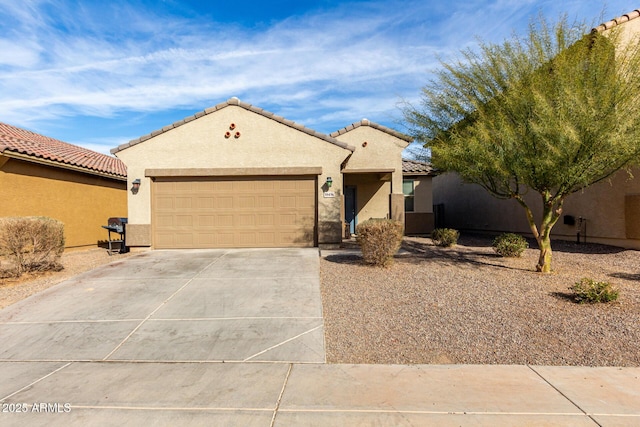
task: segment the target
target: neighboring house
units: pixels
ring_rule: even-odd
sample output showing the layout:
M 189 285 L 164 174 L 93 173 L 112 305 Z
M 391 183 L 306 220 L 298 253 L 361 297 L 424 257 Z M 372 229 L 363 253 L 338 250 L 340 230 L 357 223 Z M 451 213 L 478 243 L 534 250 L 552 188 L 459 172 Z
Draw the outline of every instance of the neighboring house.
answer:
M 107 232 L 102 227 L 110 216 L 127 216 L 126 167 L 117 158 L 102 154 L 0 122 L 0 193 L 4 201 L 0 205 L 0 217 L 23 216 L 45 216 L 54 218 L 64 223 L 66 248 L 93 246 L 107 238 Z
M 405 234 L 409 235 L 414 234 L 427 234 L 433 231 L 436 221 L 433 210 L 432 187 L 432 179 L 437 175 L 430 164 L 418 161 L 410 160 L 403 160 L 403 193 L 405 197 Z
M 139 192 L 129 195 L 127 245 L 162 248 L 272 247 L 334 245 L 341 242 L 346 223 L 352 225 L 370 218 L 392 218 L 404 221 L 403 167 L 401 154 L 412 138 L 366 120 L 355 123 L 330 135 L 323 134 L 233 98 L 117 148 L 111 151 L 127 165 L 129 182 L 140 180 Z
M 637 178 L 632 178 L 624 171 L 617 172 L 610 180 L 593 185 L 580 192 L 568 196 L 563 207 L 563 215 L 553 229 L 552 237 L 566 240 L 594 242 L 629 248 L 640 249 L 640 178 L 640 169 L 635 168 L 631 173 Z M 485 190 L 477 185 L 463 183 L 457 174 L 447 173 L 434 178 L 433 197 L 436 211 L 443 212 L 444 225 L 462 230 L 496 233 L 509 231 L 524 234 L 531 233 L 523 208 L 515 200 L 501 200 L 493 197 Z M 596 27 L 592 31 L 605 32 L 617 26 L 624 40 L 631 40 L 632 36 L 640 34 L 640 8 L 630 13 Z M 536 193 L 526 196 L 534 212 L 537 216 L 541 210 L 540 198 Z
M 621 31 L 622 42 L 627 43 L 634 40 L 640 33 L 640 18 L 640 9 L 635 9 L 635 10 L 615 19 L 606 22 L 592 29 L 592 32 L 598 32 L 605 33 L 615 28 Z

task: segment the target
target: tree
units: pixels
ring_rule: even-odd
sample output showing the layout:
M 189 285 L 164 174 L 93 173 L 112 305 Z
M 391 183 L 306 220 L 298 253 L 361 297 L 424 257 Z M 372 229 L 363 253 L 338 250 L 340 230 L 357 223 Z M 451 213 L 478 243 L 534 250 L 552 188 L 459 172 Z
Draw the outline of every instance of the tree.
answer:
M 585 33 L 585 25 L 569 26 L 565 18 L 552 25 L 541 18 L 531 23 L 526 37 L 514 36 L 500 45 L 481 43 L 478 50 L 463 50 L 458 60 L 441 63 L 442 67 L 422 90 L 420 107 L 405 105 L 404 114 L 415 137 L 431 150 L 433 166 L 442 171 L 456 171 L 466 182 L 479 184 L 495 197 L 515 200 L 523 207 L 531 229 L 540 249 L 537 271 L 550 272 L 552 255 L 550 233 L 561 215 L 566 196 L 605 179 L 621 169 L 627 169 L 640 159 L 640 126 L 635 122 L 640 115 L 640 43 L 622 43 L 619 33 L 614 31 L 607 35 L 597 32 Z M 542 199 L 542 211 L 538 223 L 524 196 L 527 191 L 536 191 Z

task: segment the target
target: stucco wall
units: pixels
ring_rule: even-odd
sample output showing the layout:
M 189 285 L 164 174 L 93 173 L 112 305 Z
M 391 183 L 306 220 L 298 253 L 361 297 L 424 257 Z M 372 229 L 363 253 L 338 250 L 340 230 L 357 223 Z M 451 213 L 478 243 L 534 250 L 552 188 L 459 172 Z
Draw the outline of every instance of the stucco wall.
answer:
M 108 218 L 114 216 L 127 217 L 127 207 L 126 184 L 125 182 L 53 167 L 45 166 L 0 156 L 0 163 L 5 162 L 0 168 L 0 191 L 3 201 L 0 205 L 0 216 L 47 216 L 62 221 L 65 225 L 66 248 L 94 246 L 99 242 L 107 239 L 107 231 L 100 226 L 105 225 Z
M 318 208 L 319 230 L 327 230 L 327 222 L 334 223 L 341 229 L 340 217 L 342 186 L 340 166 L 350 151 L 240 107 L 231 105 L 158 135 L 148 140 L 118 152 L 116 156 L 123 160 L 128 168 L 129 183 L 138 177 L 143 182 L 137 195 L 129 194 L 129 222 L 135 224 L 151 224 L 151 178 L 145 176 L 145 169 L 178 168 L 251 168 L 322 167 L 322 174 L 318 176 L 318 185 L 322 186 L 329 175 L 332 179 L 336 198 L 323 198 L 323 188 L 318 189 Z M 240 137 L 224 138 L 227 131 L 241 133 Z M 236 124 L 233 131 L 229 129 L 231 123 Z
M 336 139 L 348 143 L 356 148 L 355 152 L 351 155 L 345 168 L 345 171 L 362 169 L 369 170 L 378 170 L 393 169 L 391 184 L 391 192 L 397 194 L 402 194 L 402 151 L 408 146 L 407 142 L 370 126 L 360 126 L 352 130 L 336 137 Z M 366 146 L 362 145 L 366 142 Z
M 626 196 L 640 194 L 640 178 L 631 179 L 626 172 L 620 171 L 609 181 L 601 182 L 568 197 L 563 208 L 563 215 L 569 215 L 577 219 L 581 217 L 586 219 L 586 237 L 589 242 L 609 244 L 617 246 L 640 249 L 640 240 L 627 237 L 634 237 L 634 224 L 640 221 L 640 216 L 635 216 L 634 207 L 629 201 L 625 207 Z M 480 186 L 463 183 L 457 175 L 449 173 L 434 178 L 434 204 L 444 204 L 445 224 L 449 227 L 470 230 L 497 232 L 508 231 L 522 233 L 531 233 L 523 209 L 515 200 L 502 200 L 492 197 Z M 575 225 L 565 225 L 562 217 L 553 229 L 552 237 L 575 240 L 577 229 Z M 541 205 L 538 193 L 532 192 L 527 196 L 538 222 L 541 214 Z M 640 172 L 637 168 L 633 173 L 636 177 Z
M 615 26 L 612 29 L 604 31 L 603 34 L 606 35 L 616 32 L 620 37 L 621 44 L 624 45 L 632 41 L 637 40 L 638 36 L 640 33 L 640 18 L 636 18 L 631 20 Z
M 428 234 L 433 230 L 434 226 L 433 204 L 432 183 L 433 177 L 424 175 L 408 176 L 403 177 L 408 180 L 414 180 L 414 212 L 405 212 L 405 234 Z
M 414 212 L 429 213 L 433 213 L 433 201 L 432 180 L 432 176 L 406 176 L 405 179 L 410 179 L 414 181 Z

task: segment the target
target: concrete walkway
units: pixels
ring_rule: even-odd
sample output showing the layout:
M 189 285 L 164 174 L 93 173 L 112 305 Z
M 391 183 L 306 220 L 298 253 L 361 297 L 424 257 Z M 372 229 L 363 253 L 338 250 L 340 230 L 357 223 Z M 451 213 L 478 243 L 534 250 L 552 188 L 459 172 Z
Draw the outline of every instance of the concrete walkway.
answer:
M 409 426 L 438 425 L 511 426 L 515 425 L 640 426 L 640 368 L 611 368 L 439 365 L 325 365 L 317 249 L 288 250 L 150 251 L 97 269 L 0 311 L 0 426 L 47 425 L 170 425 L 315 426 L 378 425 Z

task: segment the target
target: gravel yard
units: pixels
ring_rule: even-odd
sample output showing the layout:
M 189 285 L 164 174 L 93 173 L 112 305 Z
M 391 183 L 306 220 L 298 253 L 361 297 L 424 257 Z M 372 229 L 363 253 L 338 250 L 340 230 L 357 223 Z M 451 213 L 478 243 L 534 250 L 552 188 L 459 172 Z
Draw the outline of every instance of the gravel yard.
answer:
M 534 271 L 538 255 L 537 249 L 528 249 L 521 258 L 502 258 L 492 250 L 490 237 L 463 236 L 454 248 L 435 247 L 428 238 L 405 238 L 403 248 L 411 253 L 397 256 L 395 264 L 387 269 L 365 266 L 355 254 L 330 255 L 321 260 L 321 285 L 324 311 L 327 360 L 332 363 L 428 364 L 512 364 L 610 366 L 640 366 L 640 252 L 598 245 L 553 241 L 553 274 L 543 275 Z M 621 292 L 619 301 L 607 304 L 576 304 L 571 299 L 569 287 L 584 276 L 617 284 Z

